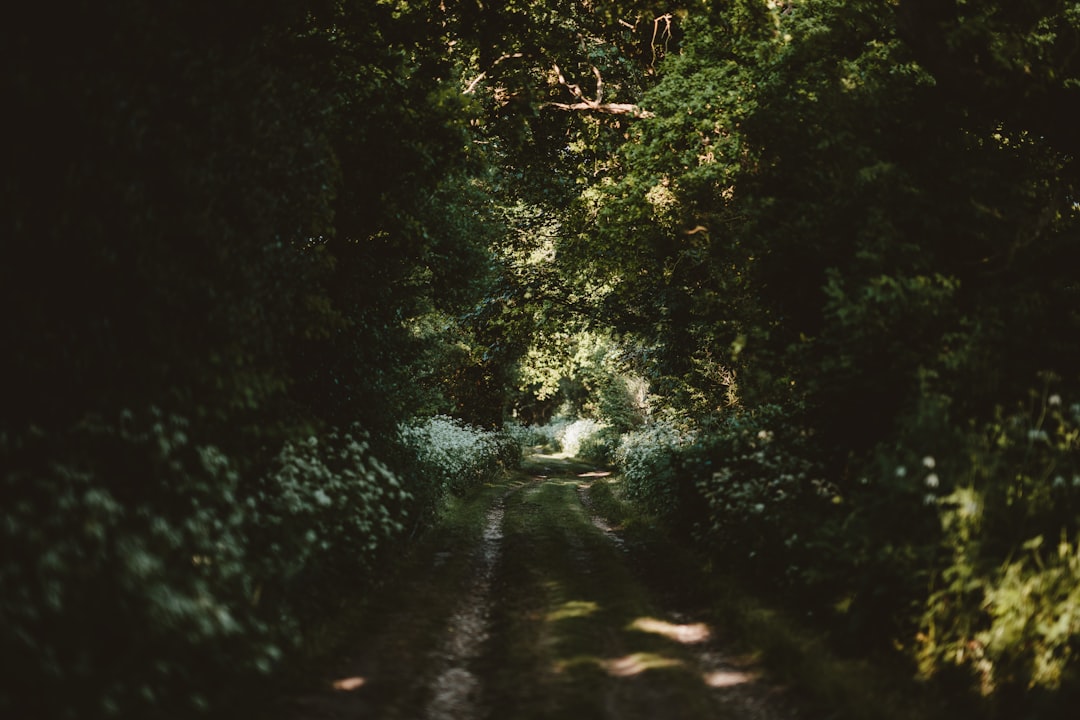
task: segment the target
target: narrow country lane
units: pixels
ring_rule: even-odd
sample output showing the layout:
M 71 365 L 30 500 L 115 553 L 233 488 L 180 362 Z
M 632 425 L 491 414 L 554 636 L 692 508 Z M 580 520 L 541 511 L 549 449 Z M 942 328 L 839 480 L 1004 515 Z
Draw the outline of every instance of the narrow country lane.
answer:
M 650 561 L 650 548 L 628 540 L 599 513 L 593 494 L 605 475 L 573 461 L 551 456 L 533 456 L 519 475 L 462 505 L 436 537 L 426 542 L 381 603 L 375 606 L 338 662 L 327 669 L 320 687 L 282 702 L 286 720 L 335 720 L 349 718 L 415 718 L 425 720 L 521 720 L 599 718 L 615 720 L 737 718 L 752 720 L 793 720 L 799 716 L 787 694 L 765 680 L 756 665 L 725 651 L 721 630 L 710 626 L 695 605 L 693 578 L 673 576 L 685 570 Z

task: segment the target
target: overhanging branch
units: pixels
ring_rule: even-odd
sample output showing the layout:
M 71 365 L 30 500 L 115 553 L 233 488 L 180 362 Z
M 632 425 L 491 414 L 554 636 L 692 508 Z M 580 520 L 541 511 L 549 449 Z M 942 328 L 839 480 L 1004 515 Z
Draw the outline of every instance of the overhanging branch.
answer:
M 580 111 L 619 115 L 629 115 L 633 117 L 644 118 L 654 117 L 652 113 L 632 103 L 603 103 L 603 96 L 604 87 L 601 73 L 597 67 L 593 65 L 592 70 L 596 80 L 596 98 L 592 99 L 586 97 L 579 84 L 569 82 L 556 63 L 554 69 L 560 85 L 567 89 L 576 101 L 571 103 L 557 102 L 549 102 L 548 106 L 557 109 L 568 111 Z

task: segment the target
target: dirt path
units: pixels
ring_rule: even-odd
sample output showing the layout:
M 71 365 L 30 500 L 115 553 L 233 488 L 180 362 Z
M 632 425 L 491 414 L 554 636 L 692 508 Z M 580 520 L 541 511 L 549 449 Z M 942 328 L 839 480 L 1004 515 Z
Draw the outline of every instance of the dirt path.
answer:
M 594 483 L 603 483 L 602 474 L 561 458 L 534 456 L 518 478 L 480 494 L 456 514 L 459 525 L 429 539 L 387 593 L 385 604 L 371 608 L 366 625 L 316 688 L 281 703 L 286 720 L 335 720 L 347 718 L 414 718 L 421 720 L 522 720 L 598 718 L 609 720 L 740 718 L 751 720 L 797 720 L 800 716 L 784 692 L 767 682 L 756 665 L 727 651 L 721 633 L 709 624 L 691 577 L 675 577 L 657 553 L 627 537 L 605 517 L 594 500 Z

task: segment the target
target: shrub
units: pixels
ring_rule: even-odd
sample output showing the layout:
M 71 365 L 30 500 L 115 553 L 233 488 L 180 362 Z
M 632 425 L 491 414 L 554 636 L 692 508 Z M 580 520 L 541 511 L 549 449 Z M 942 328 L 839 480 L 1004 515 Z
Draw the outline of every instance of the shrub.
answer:
M 352 573 L 370 568 L 378 552 L 402 534 L 411 497 L 394 473 L 370 452 L 369 436 L 356 425 L 347 432 L 332 430 L 323 436 L 286 444 L 247 500 L 253 548 L 252 571 L 258 570 L 261 594 L 265 596 L 273 586 L 278 597 L 291 603 L 312 595 L 306 590 L 327 580 L 319 576 L 341 572 Z
M 471 426 L 460 420 L 442 414 L 399 426 L 399 437 L 402 444 L 412 452 L 416 462 L 414 472 L 418 474 L 416 484 L 424 486 L 438 498 L 448 493 L 460 495 L 479 484 L 493 479 L 502 468 L 516 466 L 522 456 L 520 446 L 512 436 Z
M 813 525 L 814 508 L 835 495 L 835 489 L 821 479 L 805 451 L 806 437 L 782 407 L 769 405 L 753 411 L 732 414 L 711 433 L 702 436 L 681 455 L 679 469 L 692 478 L 707 510 L 707 518 L 700 531 L 710 544 L 723 549 L 726 557 L 776 581 L 801 572 L 796 557 L 798 550 L 807 540 L 806 533 Z
M 245 485 L 230 460 L 213 446 L 193 440 L 185 419 L 153 410 L 144 414 L 123 413 L 115 422 L 89 417 L 68 431 L 51 436 L 32 429 L 18 436 L 0 436 L 0 618 L 0 658 L 8 676 L 0 696 L 0 715 L 15 717 L 146 718 L 195 716 L 223 702 L 240 681 L 271 672 L 304 623 L 304 597 L 318 597 L 329 569 L 361 570 L 402 527 L 402 506 L 408 499 L 393 473 L 371 456 L 365 435 L 357 429 L 285 446 L 268 475 Z
M 154 411 L 140 418 L 126 412 L 116 423 L 90 417 L 68 432 L 52 437 L 33 431 L 0 440 L 4 466 L 0 529 L 3 558 L 0 568 L 1 655 L 7 673 L 0 708 L 9 717 L 156 717 L 168 713 L 183 715 L 207 709 L 225 679 L 269 669 L 281 653 L 268 627 L 250 611 L 254 583 L 246 568 L 246 518 L 238 494 L 238 476 L 227 459 L 213 447 L 192 442 L 185 420 Z
M 549 438 L 545 434 L 537 425 L 527 426 L 517 422 L 506 422 L 503 428 L 503 433 L 513 439 L 521 449 L 545 445 L 549 442 Z
M 533 426 L 541 440 L 538 444 L 542 445 L 543 449 L 554 452 L 561 452 L 563 448 L 563 440 L 567 427 L 574 421 L 566 416 L 557 416 L 543 426 Z
M 997 420 L 967 431 L 956 449 L 956 461 L 934 484 L 933 507 L 940 521 L 940 562 L 932 578 L 934 587 L 925 602 L 919 637 L 919 657 L 924 673 L 932 674 L 955 667 L 975 673 L 984 692 L 1007 689 L 1012 693 L 1034 689 L 1057 690 L 1068 684 L 1074 692 L 1080 687 L 1080 550 L 1076 541 L 1080 526 L 1080 405 L 1067 406 L 1058 395 L 1036 393 L 1030 410 L 999 414 Z
M 558 436 L 561 450 L 567 456 L 576 457 L 580 455 L 583 445 L 587 446 L 595 437 L 609 427 L 605 424 L 589 418 L 578 418 L 565 425 Z
M 580 440 L 577 456 L 581 458 L 606 465 L 614 464 L 618 449 L 622 441 L 623 434 L 615 427 L 608 425 L 602 425 L 599 429 L 590 433 Z
M 626 496 L 654 513 L 671 518 L 675 515 L 680 503 L 679 476 L 677 470 L 677 458 L 680 452 L 695 440 L 696 433 L 684 426 L 670 421 L 657 421 L 640 429 L 624 435 L 615 454 L 615 459 L 623 474 Z

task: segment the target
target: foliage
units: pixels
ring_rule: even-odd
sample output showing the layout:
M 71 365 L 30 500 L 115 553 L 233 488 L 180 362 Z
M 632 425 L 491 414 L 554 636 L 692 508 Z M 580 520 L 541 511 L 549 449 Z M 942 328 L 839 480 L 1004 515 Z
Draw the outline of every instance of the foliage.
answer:
M 414 485 L 434 494 L 434 500 L 447 494 L 462 495 L 468 490 L 491 479 L 502 469 L 516 467 L 521 458 L 521 447 L 512 435 L 481 429 L 449 416 L 434 416 L 404 424 L 399 427 L 399 440 L 416 457 L 416 466 L 410 470 L 418 476 Z
M 1065 406 L 1060 394 L 1035 393 L 1028 410 L 1001 414 L 998 420 L 970 433 L 966 439 L 968 462 L 952 470 L 955 475 L 933 483 L 946 558 L 923 613 L 919 650 L 924 672 L 933 673 L 960 665 L 978 676 L 983 692 L 1076 687 L 1075 655 L 1080 629 L 1076 589 L 1080 574 L 1073 538 L 1080 529 L 1080 405 Z
M 688 480 L 678 472 L 677 458 L 679 453 L 695 440 L 696 434 L 693 429 L 680 422 L 659 420 L 624 435 L 616 452 L 615 457 L 624 477 L 624 487 L 627 498 L 641 504 L 653 513 L 674 516 L 678 514 Z
M 559 438 L 562 452 L 569 456 L 575 457 L 580 456 L 584 446 L 607 428 L 604 424 L 588 418 L 579 418 L 567 424 L 560 434 Z
M 5 590 L 0 611 L 5 619 L 0 651 L 11 680 L 0 700 L 5 712 L 43 717 L 173 716 L 200 712 L 221 701 L 231 683 L 272 671 L 306 619 L 299 611 L 314 579 L 329 568 L 356 573 L 401 532 L 400 505 L 405 498 L 394 475 L 370 455 L 364 436 L 334 433 L 282 451 L 278 467 L 254 487 L 243 481 L 228 458 L 216 447 L 194 440 L 188 420 L 153 410 L 140 414 L 125 412 L 117 420 L 89 417 L 59 437 L 36 432 L 3 439 L 3 558 L 0 573 Z
M 315 604 L 303 601 L 310 588 L 343 583 L 343 578 L 370 569 L 381 552 L 401 538 L 413 499 L 397 475 L 372 454 L 368 435 L 356 425 L 347 432 L 332 430 L 322 437 L 311 436 L 305 441 L 285 445 L 266 474 L 253 484 L 247 501 L 249 533 L 248 571 L 260 578 L 258 592 L 261 598 L 275 598 L 282 602 Z

